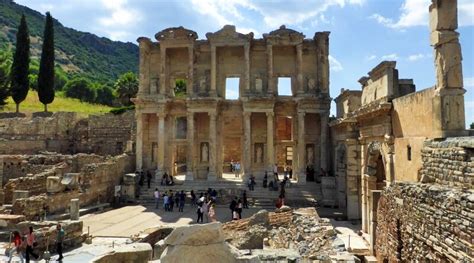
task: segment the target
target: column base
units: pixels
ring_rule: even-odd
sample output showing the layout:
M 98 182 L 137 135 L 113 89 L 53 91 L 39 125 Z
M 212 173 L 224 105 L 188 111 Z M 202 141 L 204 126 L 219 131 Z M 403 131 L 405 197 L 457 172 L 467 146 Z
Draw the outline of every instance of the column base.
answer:
M 188 181 L 192 181 L 194 180 L 194 176 L 192 171 L 187 171 L 186 175 L 185 176 L 185 180 Z
M 305 185 L 306 183 L 306 173 L 300 173 L 298 176 L 297 184 L 301 185 Z
M 217 180 L 217 176 L 215 172 L 209 172 L 207 177 L 207 181 L 215 181 Z
M 155 182 L 157 183 L 161 183 L 162 175 L 163 177 L 164 172 L 161 168 L 161 171 L 160 169 L 156 169 L 155 172 Z

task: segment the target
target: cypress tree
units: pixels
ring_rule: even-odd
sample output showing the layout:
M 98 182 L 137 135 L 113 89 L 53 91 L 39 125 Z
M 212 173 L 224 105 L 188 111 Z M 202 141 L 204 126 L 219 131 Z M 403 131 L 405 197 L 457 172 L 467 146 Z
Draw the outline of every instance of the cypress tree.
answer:
M 54 90 L 54 35 L 53 20 L 49 12 L 46 13 L 46 18 L 43 41 L 42 51 L 39 70 L 38 79 L 38 94 L 40 102 L 44 104 L 45 112 L 47 112 L 47 104 L 53 102 L 55 94 Z
M 19 105 L 26 97 L 28 93 L 29 87 L 29 77 L 28 79 L 30 56 L 30 43 L 27 24 L 26 25 L 26 20 L 23 14 L 21 20 L 16 37 L 16 47 L 13 59 L 11 74 L 11 91 L 12 97 L 16 104 L 16 112 L 19 113 Z

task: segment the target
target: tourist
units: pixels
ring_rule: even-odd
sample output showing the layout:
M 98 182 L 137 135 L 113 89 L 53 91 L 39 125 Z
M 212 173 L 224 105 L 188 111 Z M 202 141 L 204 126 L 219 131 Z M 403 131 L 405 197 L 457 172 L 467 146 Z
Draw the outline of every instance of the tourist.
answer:
M 208 216 L 209 209 L 209 203 L 211 202 L 210 200 L 208 204 L 208 199 L 205 199 L 201 206 L 202 208 L 203 215 L 204 215 L 206 219 L 206 223 L 210 222 L 209 221 L 209 214 Z
M 234 173 L 236 178 L 238 178 L 240 175 L 241 166 L 239 162 L 236 162 L 234 166 Z
M 268 180 L 267 171 L 265 171 L 265 172 L 262 185 L 264 189 L 265 188 L 267 187 Z
M 174 185 L 174 180 L 172 175 L 170 175 L 169 178 L 169 183 L 167 183 L 171 186 Z
M 238 214 L 238 218 L 241 219 L 242 219 L 242 213 L 243 207 L 242 200 L 240 199 L 238 199 L 237 203 L 236 210 Z
M 239 218 L 238 214 L 236 210 L 234 210 L 232 214 L 232 220 L 238 220 Z
M 173 212 L 174 204 L 174 196 L 172 190 L 170 190 L 169 195 L 169 211 L 172 212 Z
M 199 205 L 197 209 L 197 223 L 199 223 L 199 222 L 203 223 L 203 210 L 201 205 Z
M 186 195 L 184 191 L 181 191 L 181 192 L 179 196 L 179 212 L 183 212 L 184 207 L 185 205 L 185 201 Z
M 138 176 L 139 180 L 139 186 L 143 186 L 144 182 L 144 176 L 142 172 L 140 171 L 136 171 L 135 175 L 136 174 Z
M 166 172 L 162 175 L 161 184 L 162 185 L 168 185 L 168 174 Z
M 151 186 L 151 183 L 152 175 L 150 171 L 148 169 L 147 174 L 147 184 L 149 190 Z
M 57 226 L 57 232 L 56 245 L 56 249 L 59 256 L 57 260 L 57 261 L 61 261 L 63 258 L 63 244 L 65 233 L 65 232 L 60 223 L 58 223 Z
M 284 179 L 280 184 L 280 195 L 285 196 L 285 191 L 286 179 Z
M 38 255 L 33 252 L 33 247 L 37 245 L 37 244 L 34 232 L 33 233 L 33 228 L 31 225 L 29 228 L 29 231 L 26 238 L 27 243 L 26 250 L 26 263 L 29 263 L 30 261 L 30 255 L 31 255 L 36 259 L 38 259 Z
M 175 195 L 175 199 L 174 201 L 176 202 L 174 202 L 176 206 L 177 208 L 178 206 L 178 210 L 179 212 L 180 197 L 181 196 L 179 191 L 177 191 Z
M 273 168 L 273 171 L 276 182 L 277 181 L 279 180 L 278 177 L 278 167 L 276 163 Z
M 256 185 L 255 178 L 252 174 L 249 178 L 248 186 L 250 191 L 254 191 L 254 186 Z
M 9 250 L 9 258 L 8 262 L 10 263 L 12 259 L 14 253 L 16 252 L 22 263 L 24 262 L 23 254 L 22 249 L 23 244 L 21 236 L 19 232 L 18 231 L 14 231 L 13 234 L 13 240 L 14 248 L 11 248 L 10 252 Z M 10 245 L 11 247 L 11 244 Z
M 159 203 L 160 193 L 158 189 L 159 188 L 155 188 L 154 194 L 155 202 L 155 208 L 158 209 L 159 207 Z
M 212 203 L 209 208 L 209 213 L 208 211 L 209 217 L 211 222 L 215 222 L 217 221 L 216 216 L 215 205 L 216 204 Z
M 230 165 L 230 172 L 233 173 L 235 169 L 234 168 L 234 162 L 235 161 L 231 160 Z
M 196 196 L 193 190 L 192 189 L 190 193 L 191 197 L 191 203 L 192 205 L 196 204 Z
M 248 205 L 247 195 L 246 190 L 244 190 L 242 196 L 243 204 L 243 208 L 249 209 L 247 208 L 249 208 Z
M 284 200 L 285 202 L 284 197 L 283 195 L 280 195 L 277 201 L 276 206 L 278 208 L 282 208 L 280 207 L 284 206 Z
M 235 198 L 231 201 L 229 208 L 231 211 L 231 218 L 233 218 L 234 212 L 237 206 L 237 197 L 233 197 Z
M 292 179 L 292 177 L 293 171 L 291 167 L 289 167 L 289 178 Z
M 164 209 L 165 211 L 169 211 L 169 198 L 167 194 L 165 192 L 163 195 L 163 199 Z
M 211 192 L 211 199 L 215 202 L 216 202 L 218 193 L 216 189 L 213 189 Z
M 252 192 L 252 186 L 253 188 L 252 181 L 251 175 L 248 179 L 247 184 L 250 192 L 251 190 Z

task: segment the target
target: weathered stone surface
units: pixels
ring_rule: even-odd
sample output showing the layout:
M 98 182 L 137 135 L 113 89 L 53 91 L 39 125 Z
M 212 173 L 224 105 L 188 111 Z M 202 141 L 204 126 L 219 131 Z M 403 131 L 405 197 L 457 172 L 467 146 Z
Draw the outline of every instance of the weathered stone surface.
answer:
M 251 216 L 248 223 L 250 226 L 255 225 L 268 225 L 269 221 L 269 215 L 268 211 L 264 210 L 260 210 L 255 214 Z
M 147 243 L 135 243 L 127 245 L 118 247 L 111 252 L 110 252 L 105 255 L 100 256 L 93 259 L 92 262 L 97 263 L 110 263 L 125 262 L 144 263 L 148 263 L 152 256 L 152 247 Z
M 57 176 L 48 176 L 46 180 L 46 184 L 47 184 L 46 188 L 48 193 L 56 193 L 64 191 L 66 189 L 65 185 L 61 184 L 61 178 Z
M 165 240 L 165 245 L 185 245 L 196 246 L 223 242 L 224 238 L 222 230 L 222 223 L 208 223 L 210 224 L 198 225 L 192 225 L 175 228 L 168 236 Z

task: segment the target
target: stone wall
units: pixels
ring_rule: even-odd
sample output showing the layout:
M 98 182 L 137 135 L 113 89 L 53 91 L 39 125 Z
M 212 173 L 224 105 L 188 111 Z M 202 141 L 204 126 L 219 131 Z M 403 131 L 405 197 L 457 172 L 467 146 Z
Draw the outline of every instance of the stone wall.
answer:
M 68 112 L 56 112 L 51 117 L 15 118 L 4 118 L 0 119 L 0 154 L 33 154 L 45 151 L 71 154 L 74 153 L 95 153 L 105 155 L 116 155 L 124 152 L 128 141 L 133 140 L 135 127 L 134 113 L 132 111 L 119 115 L 108 114 L 100 115 L 94 115 L 87 118 L 80 118 L 76 113 Z
M 472 188 L 474 184 L 474 141 L 473 137 L 459 137 L 457 138 L 449 138 L 443 141 L 431 140 L 425 141 L 421 154 L 423 162 L 420 172 L 421 179 L 424 182 L 434 182 L 448 186 L 452 186 Z
M 386 259 L 390 262 L 472 262 L 474 258 L 474 250 L 472 244 L 474 236 L 474 191 L 455 189 L 442 186 L 414 183 L 395 183 L 385 190 L 379 202 L 377 214 L 376 247 L 376 256 L 380 262 Z

